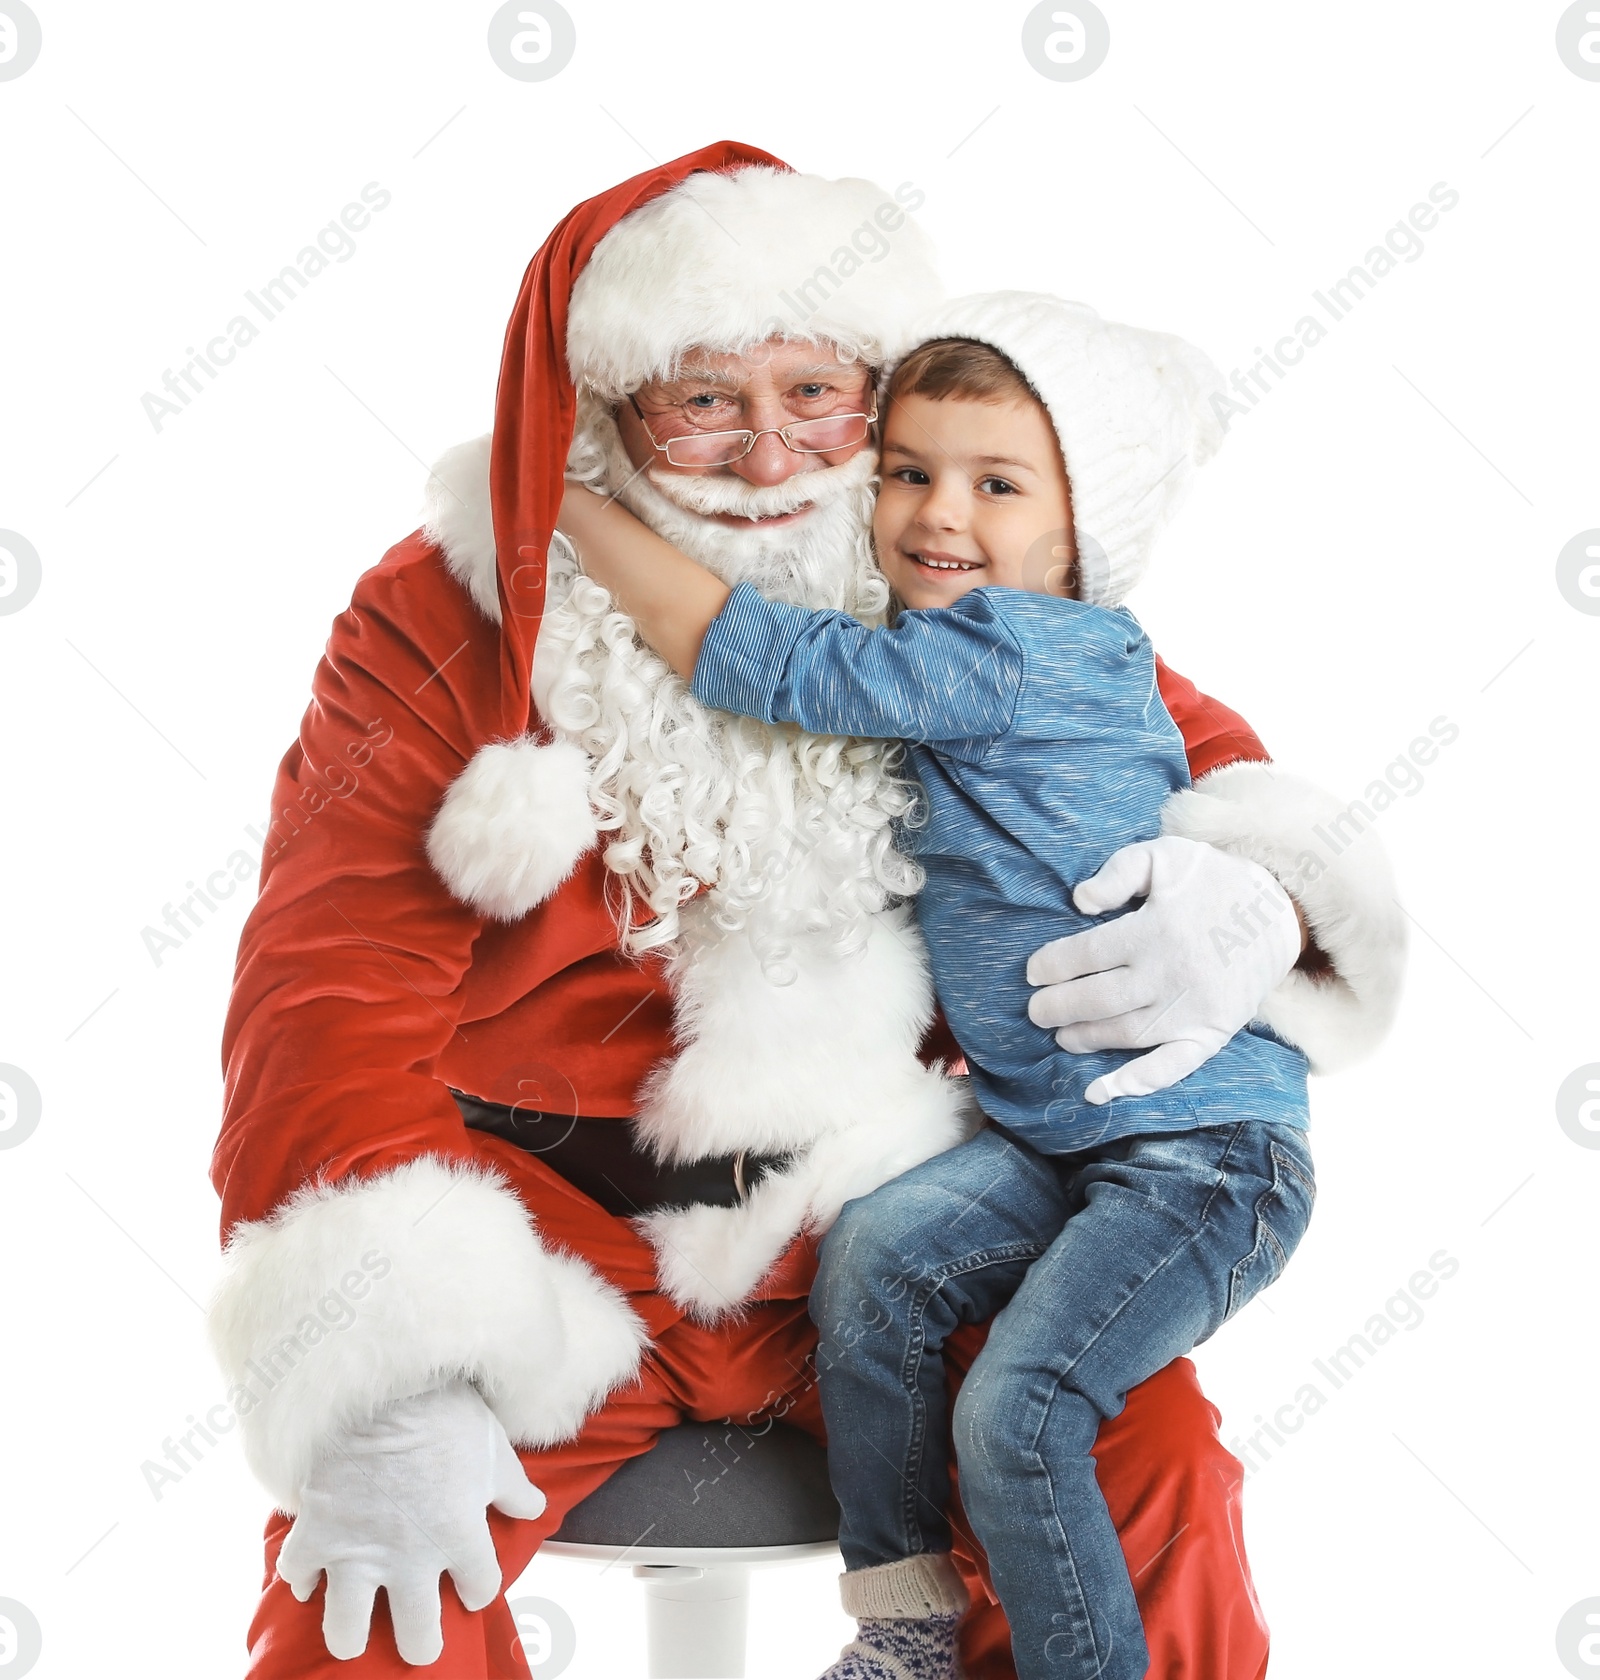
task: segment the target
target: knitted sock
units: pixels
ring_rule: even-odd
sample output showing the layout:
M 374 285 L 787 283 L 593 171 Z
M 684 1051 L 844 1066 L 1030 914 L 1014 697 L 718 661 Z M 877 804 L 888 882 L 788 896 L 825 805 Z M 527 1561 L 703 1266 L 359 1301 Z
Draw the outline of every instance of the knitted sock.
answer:
M 821 1680 L 962 1680 L 955 1634 L 969 1598 L 948 1554 L 920 1554 L 873 1568 L 848 1572 L 840 1579 L 843 1608 L 858 1619 L 858 1635 Z

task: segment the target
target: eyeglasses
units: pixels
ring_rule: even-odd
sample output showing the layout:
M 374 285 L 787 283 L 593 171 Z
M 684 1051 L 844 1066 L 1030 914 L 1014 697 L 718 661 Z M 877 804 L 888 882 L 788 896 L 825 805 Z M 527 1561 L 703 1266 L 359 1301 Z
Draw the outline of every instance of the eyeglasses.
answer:
M 849 412 L 796 421 L 784 427 L 753 431 L 748 429 L 701 432 L 670 438 L 664 443 L 657 441 L 633 394 L 628 399 L 654 448 L 665 454 L 670 464 L 681 466 L 712 466 L 732 464 L 748 455 L 763 435 L 778 435 L 786 447 L 797 453 L 828 453 L 864 442 L 870 427 L 878 418 L 875 399 L 870 413 Z

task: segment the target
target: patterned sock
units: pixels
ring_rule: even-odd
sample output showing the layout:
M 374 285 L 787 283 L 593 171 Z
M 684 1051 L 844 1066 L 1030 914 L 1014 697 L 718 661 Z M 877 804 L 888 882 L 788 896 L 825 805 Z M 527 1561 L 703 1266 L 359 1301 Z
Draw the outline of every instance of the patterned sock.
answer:
M 888 1564 L 850 1572 L 841 1578 L 841 1597 L 846 1611 L 858 1618 L 858 1635 L 821 1680 L 962 1680 L 955 1633 L 969 1599 L 948 1554 L 920 1554 Z
M 956 1645 L 956 1630 L 961 1618 L 957 1612 L 916 1619 L 861 1619 L 857 1639 L 845 1647 L 838 1661 L 827 1670 L 821 1680 L 961 1680 Z

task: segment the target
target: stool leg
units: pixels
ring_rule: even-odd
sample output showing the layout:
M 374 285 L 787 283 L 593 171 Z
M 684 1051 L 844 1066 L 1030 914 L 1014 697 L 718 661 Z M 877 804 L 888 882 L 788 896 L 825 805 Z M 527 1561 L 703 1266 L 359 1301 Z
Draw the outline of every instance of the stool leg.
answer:
M 744 1680 L 749 1593 L 749 1571 L 743 1564 L 709 1567 L 641 1566 L 634 1572 L 646 1579 L 648 1655 L 648 1673 L 652 1680 Z

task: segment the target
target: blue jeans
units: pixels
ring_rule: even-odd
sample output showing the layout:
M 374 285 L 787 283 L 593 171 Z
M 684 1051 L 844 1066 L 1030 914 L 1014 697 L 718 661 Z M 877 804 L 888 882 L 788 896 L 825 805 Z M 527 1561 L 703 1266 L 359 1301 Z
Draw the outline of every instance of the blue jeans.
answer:
M 951 1547 L 943 1342 L 958 1323 L 993 1319 L 988 1339 L 961 1388 L 950 1421 L 964 1504 L 1009 1621 L 1019 1680 L 1143 1680 L 1149 1660 L 1129 1569 L 1097 1482 L 1091 1452 L 1101 1420 L 1119 1414 L 1130 1389 L 1204 1340 L 1279 1274 L 1307 1227 L 1316 1191 L 1304 1130 L 1285 1124 L 1243 1122 L 1127 1137 L 1076 1154 L 1044 1156 L 996 1125 L 847 1205 L 824 1242 L 810 1309 L 819 1331 L 818 1363 L 832 1483 L 842 1509 L 840 1547 L 849 1570 Z

